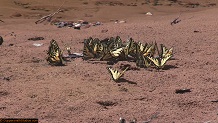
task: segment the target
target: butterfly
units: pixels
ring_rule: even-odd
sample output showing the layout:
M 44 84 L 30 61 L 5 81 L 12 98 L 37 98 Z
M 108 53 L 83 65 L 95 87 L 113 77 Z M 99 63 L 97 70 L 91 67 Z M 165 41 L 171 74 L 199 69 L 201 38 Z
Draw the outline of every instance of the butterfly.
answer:
M 170 56 L 174 55 L 173 54 L 173 48 L 167 49 L 162 43 L 161 46 L 161 50 L 162 48 L 161 57 L 164 58 Z
M 148 44 L 147 43 L 144 45 L 140 42 L 138 42 L 137 45 L 139 47 L 139 51 L 143 53 L 145 53 L 148 48 L 147 47 Z
M 128 39 L 126 44 L 123 44 L 122 48 L 123 46 L 123 54 L 121 55 L 123 58 L 123 60 L 128 60 L 126 59 L 135 57 L 135 52 L 136 54 L 135 48 L 136 42 L 133 42 L 135 41 L 131 38 L 129 39 Z
M 52 39 L 50 43 L 50 45 L 47 53 L 48 55 L 47 59 L 46 59 L 49 63 L 51 65 L 65 65 L 63 63 L 64 61 L 62 57 L 63 57 L 62 54 L 62 52 L 58 45 L 56 41 Z
M 166 63 L 172 56 L 173 55 L 168 55 L 168 56 L 163 58 L 159 57 L 154 58 L 149 56 L 146 57 L 151 61 L 152 61 L 152 62 L 158 69 L 162 69 Z
M 87 60 L 95 57 L 95 54 L 93 53 L 93 49 L 91 48 L 89 44 L 89 40 L 86 40 L 85 38 L 84 42 L 83 55 L 83 60 Z
M 127 60 L 128 54 L 129 56 L 131 52 L 132 54 L 135 49 L 135 43 L 133 39 L 131 38 L 130 38 L 127 44 L 124 48 L 123 53 L 124 53 L 123 56 L 124 54 L 123 58 L 124 56 Z
M 119 48 L 122 47 L 123 44 L 121 39 L 118 35 L 115 39 L 114 46 L 115 48 Z
M 138 45 L 136 45 L 136 66 L 141 67 L 149 67 L 151 65 L 151 61 L 150 63 L 149 59 L 148 59 L 143 55 L 143 51 L 142 53 L 140 48 L 142 48 Z
M 119 78 L 124 75 L 125 71 L 130 67 L 128 67 L 124 70 L 121 72 L 120 72 L 117 70 L 115 70 L 111 68 L 107 67 L 108 70 L 112 77 L 112 78 L 114 81 L 118 81 Z

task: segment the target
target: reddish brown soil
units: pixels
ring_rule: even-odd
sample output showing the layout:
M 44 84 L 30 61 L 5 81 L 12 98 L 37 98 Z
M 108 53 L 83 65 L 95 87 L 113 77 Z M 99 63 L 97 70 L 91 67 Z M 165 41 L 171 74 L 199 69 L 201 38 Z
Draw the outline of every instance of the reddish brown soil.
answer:
M 79 30 L 64 28 L 58 28 L 47 23 L 37 24 L 33 23 L 42 16 L 52 13 L 63 3 L 57 0 L 55 0 L 51 3 L 41 0 L 16 0 L 18 4 L 8 0 L 0 0 L 0 19 L 5 22 L 0 22 L 0 36 L 4 37 L 4 41 L 0 48 L 0 118 L 38 118 L 40 123 L 79 123 L 118 123 L 121 116 L 128 121 L 136 118 L 139 123 L 146 121 L 156 114 L 156 117 L 152 119 L 151 123 L 218 123 L 218 102 L 211 102 L 218 100 L 218 29 L 217 17 L 218 10 L 216 6 L 207 7 L 213 3 L 218 4 L 215 0 L 208 0 L 211 2 L 204 2 L 207 0 L 183 0 L 182 5 L 174 3 L 170 6 L 166 0 L 162 2 L 163 5 L 154 6 L 151 4 L 141 4 L 145 1 L 139 0 L 135 2 L 120 0 L 113 6 L 107 3 L 111 1 L 100 0 L 96 6 L 96 0 L 75 0 L 74 2 L 66 1 L 63 7 L 67 10 L 56 15 L 61 20 L 70 20 L 75 21 L 82 19 L 92 22 L 98 21 L 103 22 L 103 25 Z M 90 37 L 102 39 L 119 35 L 125 42 L 130 36 L 136 41 L 146 42 L 150 43 L 155 41 L 159 44 L 162 43 L 169 47 L 174 47 L 174 56 L 175 60 L 170 60 L 166 65 L 166 69 L 159 71 L 153 68 L 145 69 L 142 68 L 129 70 L 124 75 L 125 81 L 120 83 L 115 83 L 111 78 L 106 68 L 108 66 L 106 62 L 94 61 L 84 61 L 80 58 L 78 58 L 66 63 L 66 66 L 50 66 L 45 59 L 50 40 L 55 39 L 63 50 L 67 46 L 72 46 L 72 52 L 82 52 L 84 39 Z M 121 61 L 111 67 L 117 68 L 128 63 L 132 68 L 136 68 L 135 62 L 129 62 Z M 191 88 L 191 92 L 182 94 L 176 94 L 175 89 Z M 172 26 L 169 23 L 178 16 L 182 12 L 179 23 Z M 27 39 L 37 36 L 40 36 L 46 39 L 39 41 L 31 41 Z M 194 3 L 198 2 L 200 5 L 194 8 L 189 7 L 190 1 Z M 111 20 L 125 20 L 127 23 L 116 24 Z M 44 43 L 41 47 L 33 46 L 33 43 Z M 154 15 L 148 17 L 144 14 L 149 11 Z M 108 103 L 107 106 L 99 104 L 99 102 Z M 129 6 L 136 3 L 137 6 Z M 103 33 L 102 30 L 109 30 Z

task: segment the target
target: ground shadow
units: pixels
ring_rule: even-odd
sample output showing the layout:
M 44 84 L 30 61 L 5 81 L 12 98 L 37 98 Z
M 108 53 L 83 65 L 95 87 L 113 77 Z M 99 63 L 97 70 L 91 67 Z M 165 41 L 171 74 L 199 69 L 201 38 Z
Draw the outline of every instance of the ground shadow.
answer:
M 127 82 L 125 83 L 137 85 L 137 83 L 132 81 L 126 80 L 128 79 L 121 78 L 115 82 L 120 83 L 122 83 Z
M 166 70 L 178 68 L 177 66 L 171 65 L 165 65 L 163 69 L 164 70 Z

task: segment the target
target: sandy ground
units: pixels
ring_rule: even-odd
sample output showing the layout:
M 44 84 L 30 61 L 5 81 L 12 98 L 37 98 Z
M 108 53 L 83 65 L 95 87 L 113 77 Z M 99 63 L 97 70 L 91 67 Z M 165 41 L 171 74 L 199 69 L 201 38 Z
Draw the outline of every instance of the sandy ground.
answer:
M 84 0 L 66 1 L 62 7 L 64 11 L 53 17 L 60 20 L 67 20 L 76 21 L 82 19 L 91 22 L 101 21 L 103 25 L 77 30 L 70 28 L 58 28 L 48 23 L 35 24 L 34 22 L 43 16 L 51 13 L 58 9 L 63 2 L 56 0 L 50 1 L 34 0 L 0 0 L 0 21 L 0 36 L 3 36 L 4 41 L 0 48 L 0 118 L 38 118 L 40 123 L 69 123 L 118 123 L 121 116 L 128 121 L 136 118 L 139 123 L 146 121 L 152 118 L 151 123 L 218 123 L 218 66 L 218 27 L 217 4 L 216 0 L 180 0 L 171 3 L 167 0 L 159 2 L 157 6 L 152 2 L 146 4 L 144 0 L 128 1 L 120 0 L 115 1 L 109 0 Z M 52 39 L 56 39 L 62 50 L 67 46 L 71 46 L 73 52 L 82 52 L 84 39 L 90 37 L 102 39 L 119 35 L 125 42 L 131 36 L 135 41 L 163 43 L 168 47 L 174 47 L 174 59 L 167 62 L 167 69 L 162 70 L 137 68 L 134 62 L 121 61 L 111 67 L 118 68 L 129 63 L 132 69 L 127 71 L 124 76 L 126 80 L 120 83 L 115 83 L 111 78 L 106 68 L 108 66 L 106 62 L 94 61 L 83 61 L 81 58 L 73 59 L 64 66 L 49 66 L 46 60 L 49 43 Z M 175 89 L 191 89 L 191 92 L 182 94 L 176 94 Z M 171 26 L 170 22 L 180 15 L 181 22 Z M 44 40 L 36 41 L 27 40 L 36 36 L 40 36 L 45 38 Z M 113 20 L 125 20 L 127 23 L 119 23 L 115 24 Z M 44 43 L 39 47 L 33 46 L 33 43 Z M 150 16 L 145 15 L 149 11 L 154 15 Z M 109 105 L 102 105 L 98 102 L 104 102 Z M 103 33 L 102 30 L 109 30 Z

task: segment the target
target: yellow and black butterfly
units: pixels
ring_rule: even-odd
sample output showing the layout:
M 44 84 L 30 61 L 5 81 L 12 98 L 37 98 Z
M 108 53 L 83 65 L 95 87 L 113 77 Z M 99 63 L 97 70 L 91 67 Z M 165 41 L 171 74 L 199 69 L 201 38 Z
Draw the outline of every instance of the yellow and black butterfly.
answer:
M 64 62 L 61 49 L 59 47 L 56 41 L 52 39 L 50 43 L 50 44 L 47 54 L 48 54 L 47 61 L 48 61 L 50 65 L 64 65 L 63 62 Z
M 125 46 L 123 46 L 124 50 L 124 55 L 125 53 L 126 58 L 131 58 L 135 57 L 136 53 L 136 42 L 131 38 L 130 38 Z
M 115 39 L 114 48 L 118 48 L 122 47 L 123 44 L 121 39 L 118 35 Z
M 123 54 L 121 55 L 122 59 L 127 59 L 128 58 L 128 54 L 129 56 L 131 52 L 132 54 L 135 49 L 135 44 L 133 39 L 131 37 L 125 47 L 123 47 Z
M 139 51 L 143 53 L 144 54 L 148 48 L 147 47 L 148 44 L 147 43 L 144 45 L 140 42 L 137 43 L 137 44 L 139 48 Z
M 111 68 L 107 67 L 108 70 L 111 75 L 111 76 L 114 81 L 118 81 L 120 77 L 124 75 L 125 71 L 130 67 L 128 67 L 124 70 L 121 72 L 120 72 L 117 70 L 115 70 Z
M 141 67 L 149 67 L 151 64 L 152 63 L 148 60 L 150 59 L 148 59 L 144 56 L 141 48 L 140 45 L 136 45 L 136 66 Z
M 164 58 L 169 57 L 167 56 L 172 56 L 173 54 L 173 48 L 167 49 L 162 43 L 161 45 L 161 57 Z
M 108 51 L 111 50 L 115 48 L 115 39 L 116 38 L 112 37 L 111 38 L 110 37 L 106 43 L 107 49 Z
M 112 37 L 109 39 L 108 40 L 106 44 L 107 44 L 107 49 L 109 50 L 116 49 L 122 47 L 123 43 L 122 45 L 122 41 L 120 37 L 118 35 L 116 38 Z
M 163 58 L 159 57 L 154 58 L 149 56 L 146 57 L 151 61 L 152 61 L 152 62 L 157 68 L 162 69 L 166 63 L 172 56 L 173 55 L 168 55 L 168 56 Z
M 86 43 L 86 40 L 84 40 L 84 44 L 83 53 L 83 60 L 87 60 L 93 58 L 95 58 L 95 53 L 94 55 L 93 51 L 89 45 L 87 41 Z

